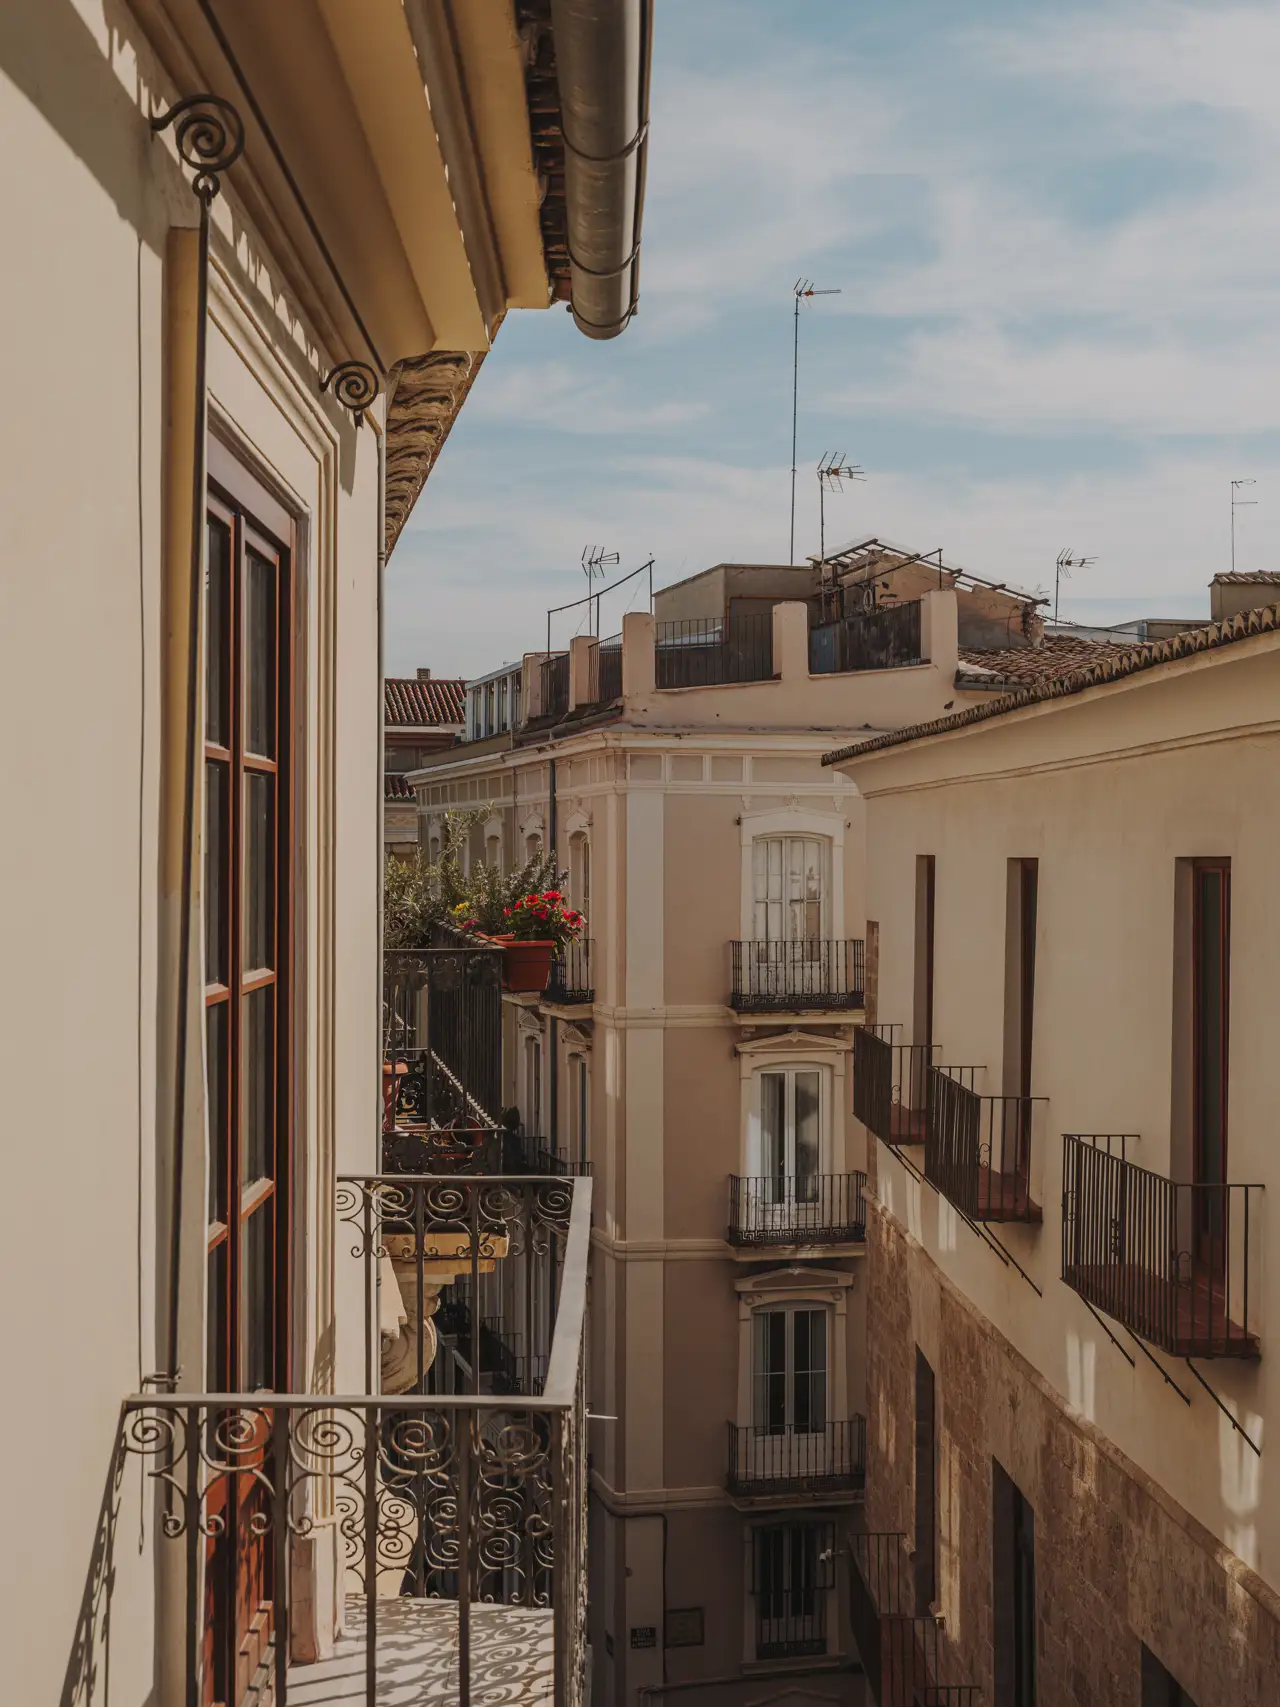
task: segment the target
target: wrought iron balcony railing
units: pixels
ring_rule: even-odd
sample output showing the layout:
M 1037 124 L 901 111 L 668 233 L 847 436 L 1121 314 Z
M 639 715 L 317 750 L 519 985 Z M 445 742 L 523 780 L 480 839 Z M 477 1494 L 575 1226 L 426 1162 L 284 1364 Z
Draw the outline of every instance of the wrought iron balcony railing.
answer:
M 730 1176 L 728 1241 L 737 1246 L 842 1244 L 866 1240 L 865 1172 L 855 1171 L 847 1173 L 751 1176 Z
M 925 1178 L 972 1222 L 1040 1223 L 1043 1213 L 1034 1195 L 1033 1166 L 1043 1145 L 1042 1127 L 1046 1098 L 977 1094 L 970 1083 L 975 1069 L 929 1068 L 924 1163 Z
M 774 676 L 771 610 L 762 613 L 736 614 L 727 621 L 719 618 L 700 618 L 661 622 L 655 624 L 655 655 L 656 687 L 666 689 L 770 680 Z
M 812 629 L 810 633 L 810 669 L 813 674 L 872 670 L 919 664 L 921 660 L 921 606 L 919 600 L 860 613 Z
M 553 957 L 551 973 L 544 997 L 547 1002 L 569 1005 L 586 1005 L 592 1003 L 595 995 L 592 968 L 593 942 L 589 939 L 581 938 L 565 946 Z
M 1125 1137 L 1110 1135 L 1068 1135 L 1064 1137 L 1062 1279 L 1092 1305 L 1159 1349 L 1181 1357 L 1259 1358 L 1260 1185 L 1178 1183 L 1125 1160 Z
M 441 924 L 434 929 L 432 947 L 420 950 L 385 951 L 383 1001 L 384 1130 L 459 1127 L 496 1127 L 501 1100 L 502 1030 L 501 980 L 503 960 L 501 948 L 480 945 L 464 933 Z
M 597 642 L 591 653 L 590 696 L 592 705 L 608 706 L 622 697 L 622 643 L 620 635 Z
M 914 1568 L 905 1550 L 905 1537 L 897 1533 L 857 1534 L 851 1538 L 850 1623 L 871 1693 L 878 1707 L 920 1707 L 936 1703 L 951 1707 L 977 1707 L 979 1697 L 975 1686 L 940 1682 L 947 1663 L 941 1647 L 938 1619 L 917 1612 Z
M 424 1339 L 422 1302 L 442 1270 L 462 1265 L 473 1285 L 491 1273 L 496 1299 L 525 1301 L 527 1346 L 545 1333 L 547 1352 L 522 1353 L 498 1373 L 502 1386 L 544 1369 L 539 1391 L 481 1392 L 478 1372 L 471 1392 L 425 1392 L 421 1366 L 412 1389 L 342 1394 L 136 1394 L 124 1402 L 109 1486 L 119 1491 L 131 1465 L 139 1468 L 158 1508 L 156 1575 L 176 1592 L 158 1645 L 186 1707 L 239 1698 L 250 1679 L 281 1707 L 329 1695 L 371 1707 L 392 1698 L 476 1701 L 498 1671 L 512 1697 L 580 1707 L 585 1691 L 586 1435 L 583 1352 L 591 1204 L 588 1181 L 366 1179 L 342 1181 L 338 1212 L 358 1233 L 370 1337 L 384 1340 L 397 1315 L 378 1294 L 386 1272 Z M 296 1633 L 317 1615 L 316 1581 L 332 1570 L 345 1615 L 333 1659 L 303 1665 L 290 1656 Z M 504 1335 L 511 1316 L 475 1290 L 465 1318 L 475 1337 Z M 113 1579 L 111 1503 L 104 1507 L 93 1580 Z
M 755 1600 L 755 1650 L 757 1660 L 783 1659 L 826 1654 L 828 1647 L 827 1610 L 835 1579 L 834 1525 L 826 1520 L 760 1525 L 752 1530 L 751 1567 L 751 1590 Z
M 863 1007 L 865 983 L 864 941 L 860 939 L 829 940 L 815 939 L 792 941 L 735 941 L 731 943 L 731 1007 L 740 1012 L 817 1010 L 822 1009 L 857 1010 Z
M 896 1041 L 902 1027 L 896 1024 L 855 1026 L 853 1057 L 853 1114 L 870 1132 L 891 1146 L 924 1142 L 929 1068 L 935 1063 L 939 1052 L 938 1045 L 906 1044 Z
M 570 670 L 570 656 L 568 651 L 551 655 L 543 659 L 540 667 L 541 689 L 541 717 L 546 718 L 558 718 L 566 715 L 569 708 Z
M 858 1414 L 847 1421 L 831 1422 L 809 1431 L 728 1424 L 728 1466 L 726 1485 L 729 1493 L 737 1497 L 775 1499 L 808 1494 L 819 1495 L 843 1491 L 862 1492 L 866 1486 L 866 1418 Z

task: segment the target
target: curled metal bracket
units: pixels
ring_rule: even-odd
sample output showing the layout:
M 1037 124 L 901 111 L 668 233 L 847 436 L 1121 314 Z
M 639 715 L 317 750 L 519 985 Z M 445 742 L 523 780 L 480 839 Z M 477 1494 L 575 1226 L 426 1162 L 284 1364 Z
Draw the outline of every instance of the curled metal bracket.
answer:
M 245 143 L 244 126 L 237 110 L 228 99 L 202 92 L 179 101 L 150 121 L 152 132 L 160 133 L 173 124 L 179 157 L 197 172 L 191 187 L 207 207 L 220 191 L 220 176 L 243 154 Z
M 381 381 L 375 369 L 367 363 L 351 360 L 336 365 L 321 381 L 320 388 L 323 393 L 332 388 L 335 399 L 352 413 L 357 428 L 362 424 L 364 413 L 382 391 Z

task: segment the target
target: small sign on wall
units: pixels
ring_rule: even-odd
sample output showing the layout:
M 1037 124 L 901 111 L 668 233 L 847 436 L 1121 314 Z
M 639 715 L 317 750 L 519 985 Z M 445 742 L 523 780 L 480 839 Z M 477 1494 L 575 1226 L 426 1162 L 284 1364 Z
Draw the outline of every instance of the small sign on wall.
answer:
M 665 1644 L 667 1648 L 694 1647 L 704 1645 L 704 1609 L 700 1607 L 669 1609 L 666 1614 L 665 1625 Z
M 630 1628 L 630 1648 L 635 1649 L 657 1649 L 657 1626 L 635 1626 Z

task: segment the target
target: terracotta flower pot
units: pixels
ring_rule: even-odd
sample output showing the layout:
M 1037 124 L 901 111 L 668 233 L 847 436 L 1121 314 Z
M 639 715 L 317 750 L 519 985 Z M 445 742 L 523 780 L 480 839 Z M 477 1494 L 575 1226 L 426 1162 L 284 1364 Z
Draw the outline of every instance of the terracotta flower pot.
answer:
M 556 944 L 550 940 L 518 940 L 503 937 L 504 961 L 503 982 L 506 989 L 513 992 L 534 993 L 544 991 L 549 981 L 552 961 Z

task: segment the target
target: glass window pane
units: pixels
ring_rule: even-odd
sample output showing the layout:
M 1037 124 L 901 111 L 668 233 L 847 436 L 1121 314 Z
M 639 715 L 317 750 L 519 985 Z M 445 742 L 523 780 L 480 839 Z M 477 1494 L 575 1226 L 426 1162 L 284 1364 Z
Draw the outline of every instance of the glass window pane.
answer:
M 786 1175 L 785 1109 L 786 1076 L 780 1073 L 763 1073 L 760 1080 L 761 1170 L 766 1179 L 780 1186 Z M 766 1201 L 777 1201 L 777 1197 L 766 1186 Z
M 795 1111 L 795 1174 L 798 1181 L 811 1181 L 820 1172 L 820 1074 L 816 1072 L 797 1072 L 794 1079 Z
M 230 766 L 222 761 L 207 761 L 205 768 L 205 881 L 204 906 L 205 928 L 205 980 L 211 984 L 227 984 L 229 975 L 229 926 L 228 903 Z
M 206 740 L 222 746 L 230 745 L 231 681 L 231 536 L 229 528 L 219 519 L 210 516 L 207 521 L 206 604 Z
M 275 1095 L 275 990 L 272 985 L 247 992 L 242 1003 L 240 1130 L 240 1190 L 258 1180 L 274 1177 Z
M 274 1200 L 269 1200 L 244 1221 L 240 1268 L 240 1349 L 241 1377 L 246 1391 L 256 1391 L 272 1387 L 274 1368 Z
M 229 1025 L 230 1004 L 225 1000 L 206 1007 L 207 1116 L 209 1139 L 209 1162 L 207 1219 L 211 1222 L 227 1223 L 229 1137 L 228 1126 Z
M 245 683 L 245 750 L 260 756 L 274 759 L 276 750 L 276 565 L 250 548 L 247 552 L 244 635 L 245 639 L 244 679 Z
M 207 1272 L 206 1323 L 206 1391 L 213 1393 L 229 1391 L 231 1385 L 227 1366 L 226 1345 L 227 1295 L 226 1282 L 229 1245 L 226 1238 L 208 1254 Z
M 275 776 L 268 773 L 246 771 L 244 779 L 244 890 L 242 908 L 242 953 L 245 972 L 276 967 L 274 932 L 275 913 L 274 900 L 276 851 L 274 814 Z

